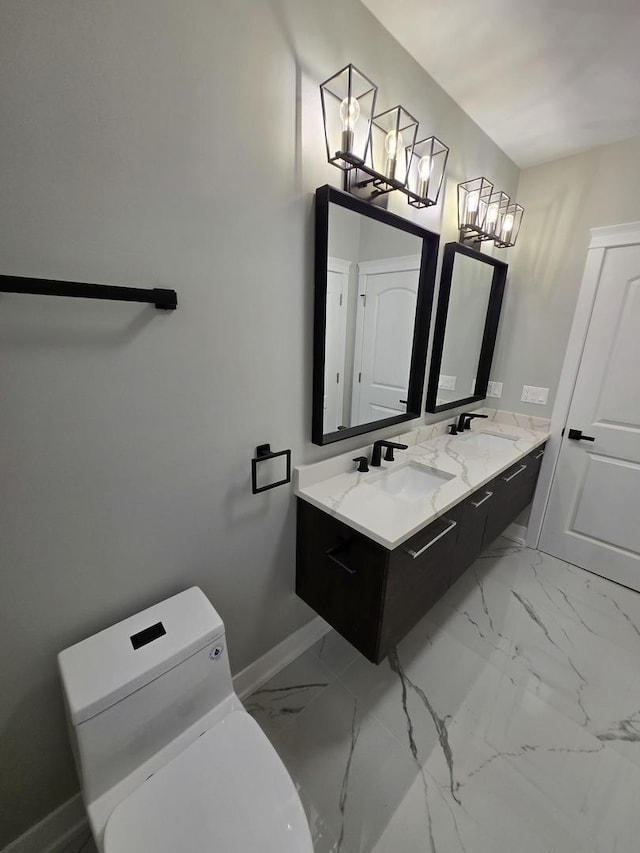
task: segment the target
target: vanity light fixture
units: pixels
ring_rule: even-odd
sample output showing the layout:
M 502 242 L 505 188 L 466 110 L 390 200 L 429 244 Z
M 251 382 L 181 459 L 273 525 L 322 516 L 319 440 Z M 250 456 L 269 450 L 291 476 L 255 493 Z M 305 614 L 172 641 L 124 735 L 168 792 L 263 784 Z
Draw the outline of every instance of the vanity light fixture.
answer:
M 508 194 L 500 190 L 495 190 L 490 180 L 480 177 L 458 184 L 458 212 L 460 235 L 460 243 L 479 243 L 492 240 L 497 248 L 505 248 L 515 245 L 524 211 L 521 205 L 512 202 Z
M 422 208 L 436 204 L 443 181 L 449 148 L 434 136 L 416 142 L 419 122 L 401 105 L 374 115 L 378 87 L 351 63 L 320 85 L 326 147 L 328 161 L 344 171 L 344 190 L 371 201 L 394 190 L 403 192 L 411 206 Z

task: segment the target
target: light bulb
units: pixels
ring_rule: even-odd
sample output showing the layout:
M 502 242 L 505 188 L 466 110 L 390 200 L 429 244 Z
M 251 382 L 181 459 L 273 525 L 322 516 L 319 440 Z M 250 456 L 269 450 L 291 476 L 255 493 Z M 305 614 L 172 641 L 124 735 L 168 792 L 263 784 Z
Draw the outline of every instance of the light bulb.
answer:
M 480 196 L 479 191 L 473 191 L 468 194 L 466 201 L 465 217 L 464 222 L 465 225 L 474 226 L 476 222 Z
M 343 125 L 343 130 L 353 130 L 361 112 L 360 106 L 358 100 L 354 97 L 346 98 L 341 101 L 339 112 Z
M 395 171 L 398 157 L 402 150 L 403 146 L 403 139 L 400 133 L 394 130 L 390 130 L 386 135 L 384 145 L 387 155 L 384 174 L 388 178 L 395 179 Z
M 417 170 L 418 175 L 417 190 L 417 194 L 421 199 L 426 197 L 428 182 L 430 178 L 433 165 L 432 159 L 428 154 L 419 159 Z
M 506 214 L 504 218 L 502 227 L 503 235 L 508 236 L 513 228 L 514 222 L 514 218 L 513 214 Z
M 353 148 L 354 136 L 354 127 L 360 115 L 361 110 L 358 100 L 354 97 L 347 97 L 342 100 L 339 110 L 339 114 L 343 125 L 342 136 L 342 153 L 351 153 Z
M 389 157 L 396 158 L 400 150 L 403 146 L 403 140 L 402 135 L 394 130 L 390 130 L 385 137 L 385 149 Z
M 490 230 L 489 226 L 495 225 L 498 215 L 498 204 L 489 205 L 486 216 L 486 220 L 487 230 Z

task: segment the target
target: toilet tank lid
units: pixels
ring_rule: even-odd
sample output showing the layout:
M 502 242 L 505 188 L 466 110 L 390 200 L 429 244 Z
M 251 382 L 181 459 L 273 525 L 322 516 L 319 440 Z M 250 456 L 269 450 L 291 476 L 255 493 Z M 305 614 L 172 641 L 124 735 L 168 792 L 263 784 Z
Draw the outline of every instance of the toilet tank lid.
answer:
M 209 644 L 224 633 L 224 626 L 220 617 L 199 587 L 192 587 L 112 626 L 62 651 L 57 657 L 70 718 L 73 724 L 77 725 L 91 718 L 155 679 Z

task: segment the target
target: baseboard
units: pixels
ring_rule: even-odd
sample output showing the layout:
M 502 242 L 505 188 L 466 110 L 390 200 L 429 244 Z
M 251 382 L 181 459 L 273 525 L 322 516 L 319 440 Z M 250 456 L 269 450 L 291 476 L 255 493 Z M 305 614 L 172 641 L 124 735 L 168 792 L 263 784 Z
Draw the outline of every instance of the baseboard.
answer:
M 239 673 L 233 678 L 234 688 L 239 697 L 243 699 L 261 686 L 273 676 L 307 650 L 330 630 L 330 626 L 320 617 L 316 616 L 312 620 L 285 639 Z
M 80 836 L 89 829 L 84 807 L 80 793 L 60 806 L 3 849 L 0 853 L 61 853 L 75 838 Z M 317 616 L 244 669 L 233 678 L 235 691 L 241 699 L 253 692 L 310 647 L 329 631 L 330 627 L 321 617 Z
M 76 794 L 3 849 L 0 853 L 60 853 L 77 838 L 88 832 L 89 828 L 83 803 L 80 794 Z
M 523 546 L 526 546 L 527 527 L 519 524 L 511 523 L 501 535 Z

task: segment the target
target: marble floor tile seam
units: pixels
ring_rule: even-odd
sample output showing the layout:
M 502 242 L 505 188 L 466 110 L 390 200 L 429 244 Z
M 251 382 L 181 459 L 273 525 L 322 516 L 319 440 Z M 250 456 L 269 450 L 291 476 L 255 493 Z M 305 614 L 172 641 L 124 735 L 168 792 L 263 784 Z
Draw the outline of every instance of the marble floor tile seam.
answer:
M 370 850 L 370 846 L 363 846 L 359 835 L 354 841 L 354 830 L 369 836 L 380 822 L 389 819 L 395 796 L 408 789 L 419 773 L 408 750 L 363 706 L 353 694 L 336 681 L 308 713 L 307 719 L 298 718 L 294 724 L 276 735 L 273 743 L 296 783 L 312 827 L 316 822 L 316 816 L 320 814 L 326 826 L 339 840 L 340 853 Z M 327 773 L 334 778 L 330 782 Z M 363 821 L 360 831 L 357 826 Z
M 484 664 L 499 672 L 502 676 L 541 701 L 547 706 L 553 708 L 565 717 L 582 726 L 591 736 L 596 737 L 600 734 L 603 739 L 606 735 L 599 730 L 589 727 L 580 719 L 578 712 L 572 717 L 561 703 L 551 700 L 556 691 L 552 688 L 552 693 L 546 693 L 550 686 L 529 661 L 524 652 L 520 651 L 518 660 L 506 649 L 497 647 L 485 657 L 475 652 L 468 643 L 464 648 L 481 658 Z M 593 684 L 587 684 L 571 662 L 575 659 L 575 655 L 570 656 L 566 655 L 566 682 L 575 681 L 580 701 L 576 700 L 582 716 L 587 713 L 581 705 L 582 695 L 585 688 L 593 689 Z M 635 718 L 633 714 L 622 715 L 620 723 L 628 722 L 629 733 L 621 732 L 621 739 L 640 741 L 640 707 Z M 611 656 L 615 656 L 616 652 L 630 654 L 624 647 L 616 647 L 613 643 L 602 641 L 602 646 L 607 647 Z M 440 624 L 437 629 L 454 640 L 461 642 L 450 627 Z
M 337 676 L 313 653 L 312 649 L 308 649 L 292 661 L 255 691 L 243 700 L 244 707 L 257 721 L 269 736 L 293 724 L 298 718 L 303 717 L 306 712 L 324 693 L 337 680 Z M 304 692 L 313 688 L 313 692 L 305 696 L 304 705 L 298 713 L 286 713 L 280 708 L 271 706 L 262 699 L 263 694 L 273 692 L 279 696 L 288 698 L 296 692 Z M 281 679 L 283 674 L 292 666 L 298 667 L 308 665 L 310 672 L 310 681 L 306 683 L 298 677 L 295 684 L 284 684 L 276 688 L 268 686 Z M 322 671 L 323 684 L 314 680 L 315 674 L 311 672 L 311 668 Z
M 550 568 L 555 568 L 560 578 L 567 580 L 572 587 L 578 582 L 583 597 L 587 594 L 591 602 L 600 602 L 600 598 L 610 602 L 611 607 L 608 614 L 613 618 L 623 617 L 629 624 L 635 635 L 640 639 L 640 593 L 616 583 L 602 576 L 540 550 L 514 544 L 498 545 L 503 537 L 499 537 L 494 545 L 482 554 L 475 563 L 482 565 L 495 561 L 523 556 L 526 562 L 521 562 L 516 559 L 515 572 L 507 581 L 500 572 L 494 575 L 489 568 L 487 575 L 509 587 L 524 574 L 526 578 L 528 574 L 527 569 L 530 567 L 537 582 L 543 587 L 550 581 L 548 577 L 538 578 L 538 570 L 546 574 Z M 536 559 L 529 561 L 525 556 L 529 552 L 538 555 Z M 633 616 L 621 606 L 620 597 L 627 609 L 638 611 Z M 561 595 L 568 592 L 552 584 L 552 589 L 556 589 Z M 580 620 L 580 616 L 576 614 L 574 618 Z M 629 608 L 630 601 L 634 605 Z
M 403 750 L 408 750 L 411 755 L 411 746 L 408 739 L 400 736 L 389 726 L 385 722 L 373 709 L 373 701 L 364 698 L 360 696 L 345 683 L 341 677 L 337 679 L 343 688 L 361 704 L 367 714 L 388 734 L 398 743 Z
M 546 698 L 539 690 L 532 688 L 528 671 L 523 671 L 523 678 L 516 680 L 501 667 L 467 649 L 468 653 L 477 660 L 478 676 L 486 680 L 487 674 L 493 671 L 495 678 L 509 681 L 513 686 L 535 699 L 539 704 L 542 710 L 559 716 L 569 728 L 581 733 L 583 741 L 580 751 L 595 753 L 601 752 L 604 746 L 602 738 L 597 738 L 597 733 L 584 725 L 574 717 L 565 712 L 564 708 Z M 369 696 L 353 689 L 351 685 L 346 683 L 343 677 L 339 679 L 344 688 L 358 699 L 364 709 L 373 716 L 384 729 L 392 734 L 406 751 L 408 747 L 407 735 L 390 726 L 377 711 L 376 707 L 379 697 L 374 694 Z M 454 725 L 460 713 L 469 714 L 474 717 L 480 732 L 484 721 L 462 705 L 446 722 L 447 727 Z M 434 751 L 439 752 L 435 740 L 431 751 L 420 756 L 420 763 L 423 767 L 430 759 Z M 526 751 L 529 746 L 526 742 L 515 741 L 510 747 L 513 752 Z M 545 753 L 545 747 L 541 745 L 535 748 Z M 436 724 L 434 720 L 434 737 L 438 734 Z M 491 748 L 500 749 L 497 745 L 491 746 L 489 741 Z M 458 642 L 452 637 L 453 643 Z M 555 752 L 554 748 L 548 752 Z
M 553 671 L 546 674 L 542 670 L 534 672 L 526 660 L 516 661 L 505 658 L 502 650 L 498 650 L 485 659 L 487 664 L 500 672 L 502 676 L 521 689 L 581 728 L 586 734 L 609 747 L 637 766 L 640 765 L 640 699 L 638 695 L 638 682 L 624 686 L 623 693 L 612 693 L 614 701 L 603 705 L 603 694 L 610 694 L 607 684 L 607 669 L 603 673 L 604 682 L 586 682 L 567 666 L 564 680 L 561 674 L 562 670 L 557 670 L 553 681 L 548 680 L 549 675 L 553 676 Z M 574 687 L 568 690 L 561 688 L 558 679 L 570 685 L 573 677 Z
M 407 718 L 407 732 L 402 735 L 386 722 L 375 710 L 376 699 L 360 695 L 340 678 L 338 680 L 346 692 L 356 699 L 365 713 L 374 719 L 401 747 L 414 757 L 420 769 L 425 770 L 433 756 L 441 753 L 442 745 L 436 741 L 428 754 L 421 751 L 420 760 L 411 741 L 412 735 Z M 535 698 L 545 710 L 561 716 L 564 722 L 579 731 L 591 744 L 589 752 L 598 753 L 610 748 L 600 740 L 591 731 L 531 689 L 528 684 L 518 684 L 517 686 Z M 485 672 L 489 669 L 502 678 L 507 676 L 490 661 L 479 659 L 481 669 Z M 529 744 L 514 742 L 511 746 L 511 751 L 518 754 L 513 757 L 524 756 L 531 748 Z M 477 737 L 495 751 L 494 760 L 501 757 L 498 747 L 479 735 L 474 733 L 473 737 Z M 458 716 L 461 712 L 460 710 L 444 722 L 448 731 L 456 724 Z M 483 720 L 475 715 L 466 711 L 467 715 L 473 717 L 480 730 L 483 725 Z M 546 749 L 541 745 L 535 750 L 554 752 L 553 748 Z M 439 732 L 434 721 L 434 736 L 439 740 Z M 633 765 L 632 761 L 626 759 L 629 764 Z M 616 751 L 616 755 L 622 754 Z

